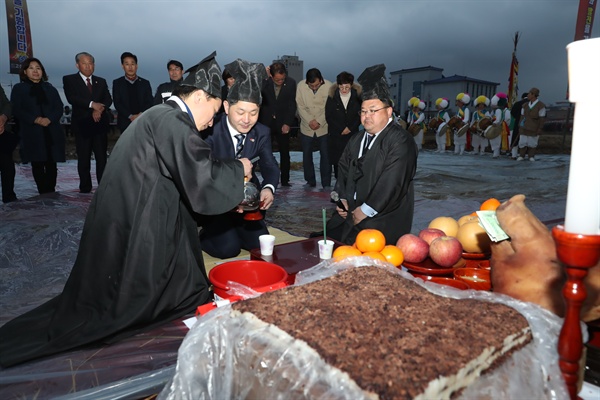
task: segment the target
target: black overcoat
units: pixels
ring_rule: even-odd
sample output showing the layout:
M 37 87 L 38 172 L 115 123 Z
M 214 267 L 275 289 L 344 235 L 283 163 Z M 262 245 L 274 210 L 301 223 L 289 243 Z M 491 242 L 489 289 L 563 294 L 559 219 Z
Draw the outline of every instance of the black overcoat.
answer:
M 348 213 L 346 220 L 342 219 L 336 211 L 328 222 L 329 230 L 344 224 L 341 240 L 348 244 L 353 244 L 359 231 L 366 228 L 378 229 L 385 235 L 387 244 L 395 244 L 401 235 L 411 232 L 414 209 L 414 180 L 417 164 L 418 150 L 412 136 L 395 122 L 390 122 L 378 136 L 364 157 L 358 158 L 359 151 L 364 134 L 362 131 L 351 138 L 339 161 L 338 179 L 334 189 L 342 199 L 348 199 L 350 212 L 365 203 L 379 213 L 373 217 L 368 217 L 355 226 L 352 220 L 352 214 Z

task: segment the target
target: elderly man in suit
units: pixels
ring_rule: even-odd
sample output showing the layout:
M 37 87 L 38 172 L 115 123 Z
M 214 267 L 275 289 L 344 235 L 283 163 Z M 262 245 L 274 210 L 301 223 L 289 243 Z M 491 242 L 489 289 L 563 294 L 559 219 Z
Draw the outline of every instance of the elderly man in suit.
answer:
M 129 125 L 145 111 L 153 106 L 153 100 L 151 86 L 149 81 L 137 75 L 138 65 L 137 56 L 129 52 L 124 52 L 121 56 L 121 64 L 124 71 L 125 75 L 113 81 L 113 95 L 115 107 L 117 111 L 117 124 L 122 134 Z
M 85 51 L 75 56 L 76 66 L 79 72 L 71 75 L 63 76 L 63 84 L 65 96 L 72 107 L 72 130 L 75 135 L 78 164 L 78 172 L 80 179 L 80 193 L 90 193 L 92 189 L 92 183 L 90 171 L 90 160 L 93 151 L 96 162 L 96 177 L 99 185 L 107 160 L 107 135 L 109 128 L 109 108 L 113 102 L 106 82 L 103 78 L 93 75 L 95 67 L 95 60 L 93 56 Z
M 258 163 L 263 180 L 261 185 L 255 173 L 251 180 L 260 188 L 260 208 L 264 213 L 273 203 L 275 190 L 279 181 L 280 172 L 272 152 L 270 132 L 267 126 L 257 123 L 262 99 L 261 86 L 266 76 L 265 66 L 238 59 L 225 67 L 236 80 L 231 87 L 224 103 L 225 113 L 214 123 L 212 135 L 205 139 L 211 148 L 213 158 L 227 160 L 244 157 L 252 160 L 260 156 Z M 218 216 L 202 217 L 199 222 L 202 227 L 200 235 L 203 250 L 213 257 L 228 258 L 237 256 L 242 248 L 248 250 L 259 247 L 259 235 L 269 234 L 264 220 L 246 220 L 243 213 L 229 212 Z
M 290 137 L 293 132 L 291 128 L 297 125 L 296 116 L 296 102 L 295 98 L 297 85 L 295 80 L 288 76 L 285 65 L 279 62 L 275 62 L 269 68 L 270 77 L 263 82 L 262 93 L 262 101 L 259 118 L 259 122 L 269 127 L 273 136 L 277 143 L 280 155 L 281 186 L 290 186 Z

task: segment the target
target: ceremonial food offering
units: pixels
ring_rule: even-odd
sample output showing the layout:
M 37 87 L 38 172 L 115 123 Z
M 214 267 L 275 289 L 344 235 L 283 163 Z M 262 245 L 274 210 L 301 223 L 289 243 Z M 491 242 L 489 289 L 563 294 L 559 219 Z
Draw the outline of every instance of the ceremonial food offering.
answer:
M 270 366 L 269 379 L 287 386 L 288 380 L 299 383 L 285 393 L 288 398 L 317 398 L 325 393 L 338 393 L 331 398 L 416 399 L 449 398 L 473 383 L 492 366 L 502 362 L 503 358 L 532 340 L 529 324 L 519 312 L 505 305 L 470 299 L 452 299 L 433 294 L 416 283 L 382 268 L 374 267 L 349 268 L 331 277 L 300 286 L 284 288 L 232 305 L 232 315 L 254 333 L 252 342 L 244 345 L 246 349 L 259 348 L 264 356 L 258 365 Z M 323 361 L 310 366 L 319 369 L 320 384 L 306 387 L 302 384 L 304 372 L 291 360 L 281 358 L 293 352 L 295 358 L 311 353 Z M 249 398 L 263 398 L 275 395 L 276 386 L 247 382 Z M 443 350 L 432 345 L 432 338 L 444 337 Z M 370 301 L 357 301 L 357 293 Z M 485 326 L 485 335 L 480 329 Z

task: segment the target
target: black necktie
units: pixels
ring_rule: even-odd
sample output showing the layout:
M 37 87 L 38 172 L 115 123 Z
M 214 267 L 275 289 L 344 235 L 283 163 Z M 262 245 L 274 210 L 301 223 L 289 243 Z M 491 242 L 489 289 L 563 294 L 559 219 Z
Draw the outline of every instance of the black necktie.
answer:
M 86 77 L 86 83 L 87 87 L 91 94 L 92 90 L 92 87 L 89 76 L 87 79 Z
M 237 140 L 235 157 L 238 159 L 242 156 L 241 155 L 243 148 L 243 143 L 244 135 L 242 134 L 238 134 L 234 136 Z
M 372 141 L 375 135 L 367 134 L 366 137 L 364 144 L 362 155 L 363 157 L 369 149 L 370 144 Z

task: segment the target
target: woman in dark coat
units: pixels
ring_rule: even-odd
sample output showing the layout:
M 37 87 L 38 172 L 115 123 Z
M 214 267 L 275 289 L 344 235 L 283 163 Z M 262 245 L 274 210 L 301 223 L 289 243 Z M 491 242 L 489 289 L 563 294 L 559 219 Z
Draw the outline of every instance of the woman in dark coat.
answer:
M 48 78 L 41 61 L 35 58 L 29 58 L 23 64 L 19 73 L 21 82 L 13 87 L 11 94 L 11 99 L 13 114 L 18 121 L 21 144 L 21 156 L 24 162 L 31 162 L 33 175 L 39 192 L 41 194 L 55 191 L 57 175 L 57 162 L 65 162 L 65 136 L 60 121 L 63 111 L 63 104 L 57 91 L 51 84 L 47 82 Z
M 334 174 L 337 180 L 338 174 L 338 164 L 340 157 L 350 138 L 354 133 L 358 132 L 360 124 L 360 116 L 361 98 L 360 100 L 361 89 L 360 85 L 354 83 L 354 76 L 347 72 L 342 72 L 336 77 L 337 85 L 332 85 L 329 94 L 326 104 L 326 118 L 329 129 L 329 151 L 330 160 L 334 168 Z

